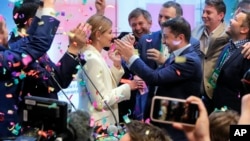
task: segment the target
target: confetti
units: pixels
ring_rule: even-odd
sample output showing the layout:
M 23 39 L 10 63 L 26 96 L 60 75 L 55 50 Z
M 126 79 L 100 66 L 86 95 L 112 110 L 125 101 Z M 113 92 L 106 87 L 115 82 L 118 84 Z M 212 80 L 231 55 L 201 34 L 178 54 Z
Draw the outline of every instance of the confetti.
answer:
M 11 94 L 6 94 L 6 98 L 12 98 L 14 96 Z
M 57 66 L 61 66 L 61 62 L 59 62 L 55 65 Z
M 65 12 L 61 12 L 61 16 L 65 16 Z
M 55 91 L 54 90 L 54 88 L 52 87 L 48 87 L 48 93 Z
M 22 55 L 23 59 L 22 57 L 22 62 L 26 67 L 32 60 L 32 59 L 29 55 L 23 54 Z
M 19 62 L 15 63 L 12 64 L 14 68 L 17 67 L 18 67 L 22 64 Z
M 129 113 L 126 115 L 131 115 L 131 111 L 132 110 L 128 109 Z
M 116 8 L 112 5 L 108 5 L 105 7 L 110 8 Z
M 47 107 L 50 109 L 51 108 L 57 108 L 57 104 L 55 103 L 53 103 Z
M 14 19 L 16 19 L 18 18 L 18 13 L 15 13 L 14 17 L 13 15 Z
M 151 41 L 152 43 L 152 39 L 146 39 L 146 42 L 150 43 Z
M 38 22 L 39 27 L 40 26 L 44 24 L 44 21 L 39 21 L 41 22 Z
M 124 115 L 123 118 L 125 122 L 126 123 L 130 123 L 131 122 L 128 116 L 129 115 Z
M 5 86 L 8 87 L 9 87 L 13 85 L 13 83 L 9 83 L 9 85 L 6 81 Z
M 150 118 L 147 118 L 145 121 L 145 123 L 150 124 Z
M 95 123 L 94 117 L 92 116 L 91 115 L 90 122 L 90 127 L 94 127 Z
M 19 80 L 18 79 L 14 79 L 14 83 L 16 86 L 19 82 Z
M 93 10 L 94 9 L 90 6 L 89 8 L 91 12 Z
M 172 41 L 173 45 L 178 45 L 182 42 L 180 41 L 174 41 L 176 40 Z
M 182 73 L 178 70 L 176 70 L 177 75 L 180 76 L 181 74 Z
M 22 71 L 20 75 L 19 76 L 19 77 L 21 80 L 25 78 L 26 76 L 27 75 L 23 72 Z
M 151 130 L 146 130 L 145 134 L 148 135 L 149 135 L 150 131 Z
M 87 2 L 87 0 L 82 0 L 82 4 L 85 5 Z
M 186 57 L 182 56 L 178 56 L 176 57 L 175 58 L 175 63 L 185 63 L 186 61 Z
M 14 111 L 13 110 L 9 110 L 8 109 L 7 114 L 12 115 L 14 114 Z

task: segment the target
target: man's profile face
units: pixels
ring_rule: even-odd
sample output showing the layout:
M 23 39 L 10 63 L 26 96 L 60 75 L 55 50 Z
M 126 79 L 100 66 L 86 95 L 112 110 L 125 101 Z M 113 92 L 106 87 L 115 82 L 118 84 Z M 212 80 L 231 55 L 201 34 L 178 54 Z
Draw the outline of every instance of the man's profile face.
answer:
M 230 25 L 227 30 L 227 33 L 233 38 L 237 38 L 241 34 L 247 32 L 244 30 L 246 27 L 247 26 L 243 24 L 246 19 L 247 15 L 245 13 L 241 12 L 239 12 L 234 18 L 230 20 Z
M 138 16 L 140 17 L 135 17 L 130 19 L 129 23 L 131 28 L 134 35 L 135 36 L 138 38 L 140 38 L 142 35 L 147 34 L 151 31 L 150 30 L 152 24 L 151 20 L 150 22 L 146 20 L 144 16 L 142 15 Z

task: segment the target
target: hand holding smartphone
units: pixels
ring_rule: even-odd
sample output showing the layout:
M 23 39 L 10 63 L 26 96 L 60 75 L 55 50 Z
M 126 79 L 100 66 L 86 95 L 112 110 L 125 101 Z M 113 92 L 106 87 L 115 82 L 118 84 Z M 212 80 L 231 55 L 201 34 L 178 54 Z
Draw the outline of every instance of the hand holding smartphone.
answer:
M 191 126 L 195 126 L 196 121 L 199 115 L 199 112 L 197 104 L 192 103 L 188 103 L 186 100 L 160 96 L 155 96 L 152 100 L 151 111 L 150 116 L 152 121 L 157 122 L 170 124 L 175 123 L 180 123 L 184 125 Z

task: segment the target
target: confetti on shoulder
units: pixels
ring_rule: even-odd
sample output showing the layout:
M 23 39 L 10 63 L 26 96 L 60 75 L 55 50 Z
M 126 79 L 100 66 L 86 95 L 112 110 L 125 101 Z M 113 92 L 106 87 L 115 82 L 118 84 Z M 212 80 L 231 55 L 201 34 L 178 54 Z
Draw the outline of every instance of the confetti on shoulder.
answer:
M 44 21 L 40 21 L 39 23 L 38 21 L 38 25 L 40 25 L 40 26 L 44 24 Z
M 175 63 L 185 63 L 186 61 L 186 57 L 182 56 L 176 56 L 175 59 Z

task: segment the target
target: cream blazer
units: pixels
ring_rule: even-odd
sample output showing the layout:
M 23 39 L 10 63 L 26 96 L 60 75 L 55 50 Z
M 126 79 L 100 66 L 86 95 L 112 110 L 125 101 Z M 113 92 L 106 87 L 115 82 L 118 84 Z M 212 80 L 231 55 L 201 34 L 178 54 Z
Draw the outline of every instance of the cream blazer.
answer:
M 117 120 L 119 120 L 118 113 L 118 102 L 130 99 L 130 86 L 127 84 L 120 85 L 119 87 L 117 86 L 120 80 L 124 73 L 123 68 L 119 69 L 112 66 L 110 67 L 108 66 L 100 52 L 93 46 L 89 45 L 86 50 L 85 49 L 83 53 L 86 63 L 83 67 L 83 69 L 78 72 L 78 78 L 77 80 L 81 82 L 77 84 L 80 91 L 79 98 L 79 104 L 78 108 L 88 111 L 96 123 L 98 122 L 102 124 L 114 124 L 115 122 L 114 118 L 111 113 L 111 112 L 103 102 L 105 100 L 111 108 L 114 113 Z M 101 98 L 100 94 L 102 95 L 103 99 Z M 101 92 L 99 95 L 98 91 Z M 85 75 L 84 70 L 86 73 Z M 93 83 L 92 85 L 91 80 Z
M 229 36 L 226 34 L 226 30 L 227 26 L 225 23 L 221 23 L 211 37 L 211 40 L 210 40 L 208 49 L 206 54 L 205 55 L 202 51 L 202 61 L 203 79 L 203 83 L 206 93 L 209 98 L 212 98 L 214 88 L 213 90 L 212 86 L 209 83 L 209 79 L 212 73 L 215 68 L 216 63 L 221 52 L 229 40 Z M 192 31 L 192 36 L 201 42 L 201 37 L 205 29 L 205 27 L 206 26 L 202 25 L 197 27 Z

